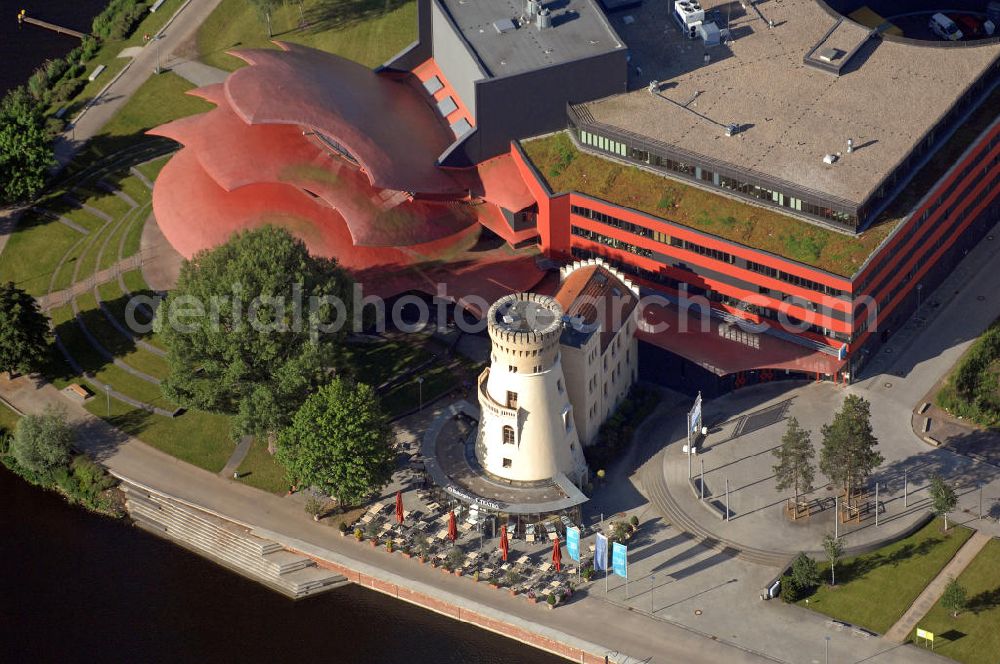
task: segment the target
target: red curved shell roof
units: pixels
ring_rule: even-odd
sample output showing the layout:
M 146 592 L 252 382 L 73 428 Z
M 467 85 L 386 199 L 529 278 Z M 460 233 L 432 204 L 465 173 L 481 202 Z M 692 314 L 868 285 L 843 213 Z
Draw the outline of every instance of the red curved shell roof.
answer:
M 269 224 L 284 227 L 305 242 L 312 254 L 335 258 L 372 292 L 386 297 L 415 289 L 437 295 L 439 284 L 447 284 L 448 295 L 477 312 L 505 293 L 532 288 L 544 276 L 535 263 L 537 249 L 516 250 L 482 241 L 483 225 L 494 229 L 508 242 L 517 243 L 531 234 L 511 231 L 495 203 L 516 211 L 534 202 L 516 171 L 501 157 L 476 169 L 444 170 L 434 163 L 452 138 L 424 90 L 403 77 L 376 74 L 350 61 L 304 47 L 280 44 L 283 50 L 237 52 L 252 65 L 233 73 L 224 84 L 207 86 L 190 92 L 217 105 L 212 111 L 172 122 L 151 131 L 184 144 L 163 169 L 154 186 L 152 210 L 167 240 L 186 258 L 227 241 L 234 232 Z M 349 160 L 317 137 L 317 132 L 343 146 L 358 163 Z M 480 197 L 492 202 L 473 204 Z
M 348 149 L 364 169 L 375 187 L 430 194 L 461 193 L 462 187 L 436 165 L 437 158 L 454 140 L 444 121 L 416 87 L 416 77 L 379 74 L 357 63 L 338 56 L 299 45 L 276 42 L 282 50 L 242 50 L 231 53 L 251 64 L 232 73 L 224 83 L 226 96 L 235 112 L 248 124 L 289 124 L 307 127 L 333 139 Z M 391 121 L 386 121 L 386 113 L 392 113 Z
M 195 153 L 201 166 L 224 190 L 231 191 L 250 184 L 266 182 L 282 182 L 307 190 L 338 211 L 346 222 L 355 245 L 405 246 L 430 242 L 456 233 L 477 223 L 477 219 L 467 205 L 454 202 L 412 200 L 399 192 L 374 188 L 356 166 L 325 151 L 297 127 L 289 125 L 248 125 L 237 116 L 223 99 L 218 107 L 206 113 L 181 119 L 153 129 L 149 133 L 167 137 L 181 143 Z M 213 102 L 218 98 L 212 89 L 204 88 L 195 92 Z

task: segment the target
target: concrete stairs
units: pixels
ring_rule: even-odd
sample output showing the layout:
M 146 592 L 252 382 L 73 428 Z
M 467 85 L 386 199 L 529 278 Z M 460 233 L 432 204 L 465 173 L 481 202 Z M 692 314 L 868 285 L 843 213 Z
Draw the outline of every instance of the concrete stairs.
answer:
M 348 583 L 344 577 L 316 566 L 311 559 L 285 550 L 280 544 L 257 537 L 244 527 L 134 485 L 123 482 L 128 512 L 138 526 L 182 545 L 230 569 L 295 599 L 336 588 Z
M 685 532 L 700 544 L 711 549 L 729 553 L 747 561 L 766 566 L 783 568 L 788 565 L 793 556 L 787 553 L 762 550 L 744 546 L 718 537 L 700 525 L 697 521 L 682 510 L 670 494 L 663 471 L 663 454 L 660 453 L 651 458 L 640 471 L 640 482 L 643 492 L 651 503 L 661 512 L 668 522 L 681 531 Z

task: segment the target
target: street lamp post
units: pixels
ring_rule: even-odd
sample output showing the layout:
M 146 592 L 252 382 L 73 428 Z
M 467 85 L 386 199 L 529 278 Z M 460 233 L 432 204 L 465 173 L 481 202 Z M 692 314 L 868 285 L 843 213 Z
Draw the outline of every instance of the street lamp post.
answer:
M 921 300 L 922 284 L 918 283 L 916 287 L 917 299 L 917 305 L 916 309 L 919 314 L 921 304 Z
M 107 405 L 108 418 L 110 418 L 111 414 L 110 395 L 111 387 L 109 384 L 105 384 L 106 397 Z
M 704 501 L 705 488 L 704 487 L 704 459 L 700 459 L 701 468 L 700 477 L 700 495 L 701 501 Z
M 418 385 L 419 405 L 419 411 L 422 412 L 422 386 L 424 379 L 422 376 L 417 378 Z
M 880 483 L 876 482 L 875 493 L 875 522 L 876 528 L 879 524 L 879 484 Z
M 904 508 L 908 508 L 908 482 L 907 469 L 904 468 Z
M 829 645 L 831 638 L 830 636 L 825 636 L 825 664 L 829 664 Z
M 654 600 L 655 579 L 655 575 L 651 574 L 650 576 L 651 580 L 650 603 L 651 615 L 655 615 Z

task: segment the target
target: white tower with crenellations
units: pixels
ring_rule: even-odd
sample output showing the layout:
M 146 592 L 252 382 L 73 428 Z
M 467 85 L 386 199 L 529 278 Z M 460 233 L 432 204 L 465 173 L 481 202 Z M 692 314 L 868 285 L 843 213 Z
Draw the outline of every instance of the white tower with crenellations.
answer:
M 487 314 L 489 335 L 491 339 L 491 366 L 480 375 L 478 383 L 481 418 L 476 454 L 481 465 L 488 474 L 515 482 L 548 481 L 561 473 L 580 486 L 586 478 L 587 467 L 578 437 L 561 363 L 560 336 L 563 330 L 563 309 L 554 298 L 531 293 L 516 293 L 502 298 L 493 304 Z

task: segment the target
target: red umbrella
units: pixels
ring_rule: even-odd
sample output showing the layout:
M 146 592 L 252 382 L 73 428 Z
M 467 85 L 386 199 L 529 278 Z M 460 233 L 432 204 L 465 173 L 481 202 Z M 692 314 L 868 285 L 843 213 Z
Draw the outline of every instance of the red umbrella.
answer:
M 450 511 L 449 514 L 448 535 L 449 539 L 453 542 L 457 539 L 457 529 L 456 520 L 455 516 L 454 511 Z
M 402 500 L 401 491 L 397 491 L 396 496 L 396 519 L 398 524 L 402 524 L 404 519 L 403 501 Z
M 506 526 L 502 524 L 501 528 L 500 543 L 500 550 L 502 555 L 502 559 L 505 561 L 507 560 L 509 552 L 509 545 Z
M 552 560 L 554 564 L 556 571 L 559 572 L 561 567 L 561 551 L 560 540 L 556 539 L 553 543 Z

